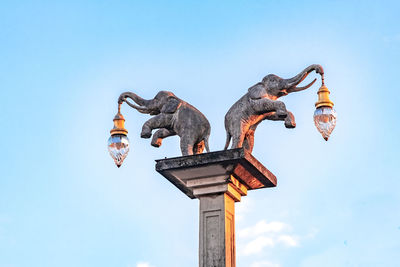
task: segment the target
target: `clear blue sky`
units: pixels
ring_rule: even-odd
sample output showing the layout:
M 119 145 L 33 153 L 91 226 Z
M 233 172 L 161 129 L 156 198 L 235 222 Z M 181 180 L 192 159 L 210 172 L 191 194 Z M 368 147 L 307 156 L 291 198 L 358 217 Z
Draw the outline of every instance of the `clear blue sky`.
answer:
M 297 118 L 297 128 L 289 131 L 279 122 L 265 122 L 258 126 L 253 154 L 278 177 L 278 188 L 253 191 L 238 204 L 237 234 L 238 266 L 246 267 L 399 266 L 400 250 L 399 100 L 400 25 L 398 13 L 400 5 L 397 1 L 275 1 L 205 1 L 189 3 L 185 1 L 3 1 L 0 10 L 0 114 L 2 149 L 0 157 L 0 267 L 111 267 L 178 267 L 197 266 L 198 228 L 198 201 L 187 198 L 154 170 L 155 159 L 180 155 L 177 137 L 166 139 L 159 150 L 150 146 L 149 141 L 139 137 L 141 125 L 148 117 L 124 106 L 122 110 L 132 145 L 130 153 L 120 169 L 116 168 L 106 149 L 106 143 L 117 108 L 116 99 L 121 92 L 129 90 L 151 99 L 159 90 L 168 90 L 197 107 L 208 117 L 212 127 L 210 146 L 213 151 L 222 149 L 225 141 L 224 115 L 231 105 L 254 84 L 270 73 L 289 78 L 310 64 L 317 63 L 325 67 L 326 81 L 338 115 L 337 126 L 328 142 L 324 141 L 315 128 L 312 119 L 319 82 L 308 90 L 282 99 Z M 312 73 L 306 82 L 317 76 Z

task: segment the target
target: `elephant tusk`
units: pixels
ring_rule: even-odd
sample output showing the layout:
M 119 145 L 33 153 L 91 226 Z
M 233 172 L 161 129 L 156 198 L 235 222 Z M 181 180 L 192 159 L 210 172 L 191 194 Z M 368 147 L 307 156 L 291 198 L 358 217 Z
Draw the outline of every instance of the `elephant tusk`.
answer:
M 296 87 L 289 89 L 288 88 L 288 93 L 301 91 L 306 89 L 310 87 L 314 84 L 317 79 L 315 78 L 312 82 L 307 85 L 303 87 Z

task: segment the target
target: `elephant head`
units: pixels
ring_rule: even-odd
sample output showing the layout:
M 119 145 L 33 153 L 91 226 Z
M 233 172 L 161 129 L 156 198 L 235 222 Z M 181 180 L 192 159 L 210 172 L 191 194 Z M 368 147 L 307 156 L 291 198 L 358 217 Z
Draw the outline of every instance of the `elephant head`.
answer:
M 142 98 L 134 93 L 130 92 L 126 92 L 121 94 L 118 100 L 119 104 L 125 101 L 128 105 L 142 113 L 147 114 L 153 115 L 157 115 L 161 113 L 174 113 L 178 108 L 181 104 L 181 100 L 175 96 L 172 92 L 166 91 L 160 91 L 153 99 L 147 100 Z M 131 103 L 126 99 L 128 98 L 132 99 L 137 105 Z
M 249 88 L 249 94 L 250 98 L 254 99 L 258 99 L 266 97 L 275 100 L 282 96 L 286 96 L 290 93 L 304 90 L 312 86 L 316 79 L 315 79 L 309 84 L 303 87 L 297 87 L 307 76 L 310 73 L 315 70 L 319 74 L 323 75 L 323 69 L 321 65 L 313 64 L 306 68 L 301 72 L 297 75 L 293 77 L 288 79 L 284 79 L 274 74 L 270 74 L 264 77 L 262 82 L 258 84 L 263 86 L 254 86 Z

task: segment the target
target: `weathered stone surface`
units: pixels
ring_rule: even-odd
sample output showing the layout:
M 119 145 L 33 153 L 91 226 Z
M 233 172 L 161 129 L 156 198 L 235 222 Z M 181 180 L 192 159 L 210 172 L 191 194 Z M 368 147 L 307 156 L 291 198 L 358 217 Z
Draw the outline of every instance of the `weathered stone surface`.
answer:
M 200 205 L 199 222 L 200 226 L 199 245 L 199 267 L 232 267 L 236 266 L 235 261 L 235 256 L 236 252 L 235 247 L 235 222 L 234 218 L 235 214 L 234 200 L 226 194 L 216 194 L 212 195 L 204 196 L 199 197 L 200 201 Z
M 227 150 L 203 154 L 158 160 L 156 164 L 156 170 L 164 176 L 190 198 L 198 198 L 200 202 L 199 225 L 200 229 L 199 236 L 199 267 L 236 267 L 235 232 L 235 202 L 239 202 L 242 196 L 246 196 L 249 189 L 250 190 L 276 186 L 276 177 L 251 155 L 242 148 Z
M 144 123 L 141 133 L 141 138 L 151 138 L 153 129 L 158 129 L 153 135 L 151 145 L 155 147 L 160 147 L 164 138 L 176 135 L 180 136 L 180 146 L 182 155 L 190 155 L 202 153 L 204 148 L 209 152 L 208 140 L 211 128 L 207 118 L 197 109 L 193 106 L 175 96 L 172 92 L 166 91 L 161 91 L 152 99 L 148 100 L 144 99 L 132 92 L 126 92 L 121 94 L 118 100 L 119 105 L 124 102 L 141 113 L 153 115 L 153 117 Z M 131 103 L 126 99 L 131 98 L 137 105 Z
M 276 100 L 293 92 L 297 92 L 308 88 L 314 83 L 316 79 L 308 85 L 303 87 L 297 87 L 306 77 L 310 73 L 314 70 L 322 76 L 324 72 L 322 66 L 315 64 L 309 66 L 297 75 L 289 79 L 283 79 L 277 75 L 271 74 L 264 77 L 262 81 L 249 88 L 247 93 L 240 98 L 236 103 L 234 103 L 225 116 L 225 126 L 227 137 L 225 149 L 227 149 L 232 138 L 232 143 L 231 148 L 236 148 L 243 147 L 251 153 L 254 145 L 254 134 L 259 123 L 265 120 L 284 121 L 285 128 L 295 128 L 296 124 L 295 119 L 292 113 L 286 109 L 284 102 Z
M 207 182 L 215 185 L 227 183 L 231 176 L 235 178 L 249 190 L 270 187 L 275 187 L 277 183 L 276 177 L 249 153 L 242 148 L 234 149 L 195 155 L 157 160 L 156 166 L 156 170 L 169 180 L 173 184 L 191 198 L 195 198 L 193 191 L 196 186 L 197 179 L 203 178 L 207 177 Z

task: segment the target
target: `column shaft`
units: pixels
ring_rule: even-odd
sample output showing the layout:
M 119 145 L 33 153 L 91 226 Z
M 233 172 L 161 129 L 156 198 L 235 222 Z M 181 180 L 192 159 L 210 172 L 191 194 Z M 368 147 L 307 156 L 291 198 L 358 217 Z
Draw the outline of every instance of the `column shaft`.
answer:
M 200 256 L 199 267 L 235 267 L 235 232 L 234 213 L 235 215 L 234 199 L 226 193 L 222 193 L 218 194 L 199 196 L 200 204 L 200 219 L 199 254 Z

